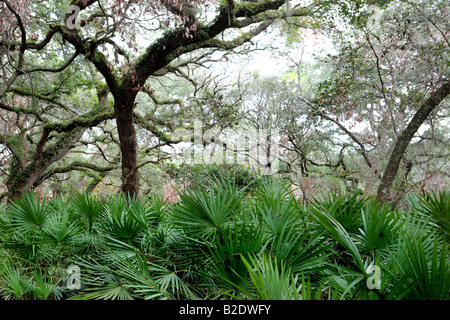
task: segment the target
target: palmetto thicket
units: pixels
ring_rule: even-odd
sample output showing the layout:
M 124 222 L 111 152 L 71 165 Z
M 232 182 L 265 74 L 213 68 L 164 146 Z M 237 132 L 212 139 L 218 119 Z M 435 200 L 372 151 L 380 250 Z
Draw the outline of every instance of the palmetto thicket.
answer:
M 83 193 L 64 198 L 41 200 L 32 193 L 27 193 L 3 207 L 0 217 L 0 294 L 3 299 L 302 299 L 449 299 L 450 285 L 449 256 L 449 194 L 444 193 L 410 197 L 408 210 L 400 211 L 360 195 L 332 195 L 318 198 L 311 204 L 306 205 L 292 194 L 292 185 L 276 179 L 261 179 L 249 188 L 236 184 L 232 178 L 218 178 L 206 187 L 191 188 L 181 195 L 177 203 L 169 204 L 157 198 L 133 198 L 120 195 L 107 199 L 96 198 Z M 80 288 L 68 286 L 72 274 L 67 270 L 71 265 L 79 268 Z

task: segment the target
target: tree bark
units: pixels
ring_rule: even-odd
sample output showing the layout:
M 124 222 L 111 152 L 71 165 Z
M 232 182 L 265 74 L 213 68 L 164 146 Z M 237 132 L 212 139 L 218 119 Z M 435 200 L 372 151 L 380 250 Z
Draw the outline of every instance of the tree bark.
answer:
M 122 158 L 122 183 L 121 190 L 124 194 L 132 196 L 137 194 L 139 191 L 139 176 L 137 166 L 137 149 L 138 149 L 135 129 L 133 117 L 135 94 L 128 92 L 124 92 L 120 95 L 121 99 L 116 101 L 115 106 L 115 112 L 116 122 L 120 143 L 120 147 Z
M 21 196 L 22 192 L 26 191 L 38 186 L 42 182 L 41 178 L 45 171 L 50 165 L 63 157 L 72 149 L 74 145 L 81 137 L 86 128 L 80 128 L 82 129 L 75 130 L 65 135 L 58 147 L 53 150 L 48 149 L 44 151 L 38 144 L 34 157 L 22 170 L 17 170 L 17 168 L 11 168 L 9 176 L 6 183 L 8 191 L 8 199 L 13 199 Z M 10 166 L 15 166 L 16 162 L 12 162 Z M 48 140 L 44 137 L 45 142 Z M 46 135 L 44 131 L 43 137 Z M 19 161 L 19 158 L 14 160 Z
M 428 99 L 423 102 L 407 126 L 399 136 L 395 144 L 382 178 L 377 193 L 377 197 L 380 201 L 387 202 L 390 197 L 390 193 L 392 185 L 397 173 L 403 156 L 408 146 L 414 135 L 433 110 L 450 94 L 450 80 L 447 80 L 428 97 Z

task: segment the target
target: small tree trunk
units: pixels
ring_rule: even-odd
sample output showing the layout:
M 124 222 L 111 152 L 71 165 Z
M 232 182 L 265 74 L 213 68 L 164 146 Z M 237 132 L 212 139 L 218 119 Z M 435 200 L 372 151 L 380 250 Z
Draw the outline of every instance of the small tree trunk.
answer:
M 398 138 L 396 142 L 383 175 L 380 185 L 377 192 L 377 198 L 385 203 L 389 200 L 391 188 L 401 162 L 403 156 L 410 142 L 414 135 L 433 110 L 444 100 L 446 96 L 450 94 L 450 81 L 447 81 L 433 92 L 428 99 L 424 101 L 412 118 L 407 127 L 406 127 Z

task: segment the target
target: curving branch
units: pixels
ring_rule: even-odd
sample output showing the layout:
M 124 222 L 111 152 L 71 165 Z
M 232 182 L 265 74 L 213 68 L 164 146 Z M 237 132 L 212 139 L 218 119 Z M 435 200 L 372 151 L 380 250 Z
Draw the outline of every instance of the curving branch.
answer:
M 385 202 L 389 200 L 391 188 L 398 171 L 401 161 L 408 146 L 413 137 L 419 128 L 428 117 L 434 109 L 438 107 L 443 100 L 450 94 L 450 81 L 448 78 L 443 84 L 430 94 L 430 95 L 419 107 L 407 126 L 399 136 L 392 151 L 386 167 L 377 192 L 377 198 L 380 200 Z

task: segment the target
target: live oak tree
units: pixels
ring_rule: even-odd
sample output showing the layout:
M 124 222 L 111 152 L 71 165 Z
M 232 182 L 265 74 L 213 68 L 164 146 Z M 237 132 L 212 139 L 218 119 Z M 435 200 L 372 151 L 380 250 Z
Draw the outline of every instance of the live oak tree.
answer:
M 340 41 L 340 53 L 329 60 L 334 67 L 334 74 L 330 79 L 319 86 L 315 103 L 317 115 L 339 128 L 349 139 L 361 156 L 368 170 L 373 176 L 373 186 L 378 184 L 377 197 L 383 201 L 396 201 L 391 196 L 391 190 L 403 161 L 405 174 L 401 186 L 412 169 L 420 163 L 419 154 L 415 153 L 407 154 L 408 145 L 420 143 L 423 139 L 434 139 L 428 134 L 421 135 L 418 131 L 423 124 L 432 129 L 424 131 L 433 133 L 447 103 L 446 98 L 450 92 L 450 86 L 448 68 L 448 55 L 450 48 L 448 40 L 448 7 L 443 1 L 425 2 L 393 1 L 379 17 L 377 28 L 368 28 L 368 24 L 359 25 L 353 33 L 353 40 L 343 36 Z M 365 127 L 363 132 L 354 129 L 355 126 Z M 445 149 L 445 144 L 435 144 Z
M 71 61 L 70 65 L 61 67 L 51 52 L 42 52 L 35 61 L 24 61 L 20 67 L 14 63 L 24 55 L 9 50 L 4 44 L 3 48 L 2 63 L 3 80 L 2 85 L 2 98 L 0 102 L 0 110 L 2 129 L 0 133 L 1 144 L 6 147 L 4 160 L 1 166 L 8 166 L 6 183 L 7 190 L 1 196 L 15 197 L 23 191 L 37 186 L 57 172 L 64 172 L 81 168 L 97 168 L 90 163 L 79 161 L 66 166 L 66 171 L 53 165 L 66 156 L 68 152 L 74 148 L 87 129 L 95 126 L 108 119 L 113 119 L 114 114 L 107 98 L 107 91 L 104 86 L 96 83 L 89 74 L 78 77 L 76 83 L 72 78 L 73 73 L 85 69 L 86 65 L 82 63 Z M 44 68 L 39 62 L 47 60 L 51 61 Z M 19 75 L 14 79 L 16 71 Z M 4 37 L 5 41 L 11 40 Z
M 1 166 L 7 191 L 3 190 L 2 198 L 6 196 L 12 198 L 19 195 L 22 191 L 37 187 L 49 179 L 55 183 L 45 183 L 53 194 L 83 190 L 91 193 L 101 181 L 115 189 L 115 172 L 120 166 L 119 142 L 113 121 L 114 113 L 107 96 L 107 88 L 99 82 L 97 77 L 89 73 L 84 77 L 78 77 L 75 82 L 71 76 L 76 69 L 82 69 L 88 66 L 84 60 L 77 60 L 58 74 L 49 70 L 29 74 L 30 81 L 17 79 L 9 89 L 1 106 L 2 112 L 1 122 L 4 129 L 1 136 L 1 141 L 4 146 Z M 192 74 L 196 69 L 188 68 L 182 71 L 182 62 L 170 67 L 183 75 L 177 78 L 168 72 L 161 72 L 150 80 L 157 93 L 146 89 L 134 113 L 134 121 L 138 131 L 140 164 L 139 169 L 148 164 L 159 164 L 170 155 L 165 151 L 161 150 L 162 146 L 179 143 L 179 139 L 171 136 L 171 132 L 196 118 L 202 120 L 205 131 L 212 126 L 226 126 L 235 116 L 234 102 L 227 102 L 219 97 L 223 87 L 216 78 L 209 75 Z M 156 181 L 145 181 L 146 193 L 152 188 Z M 77 134 L 70 141 L 65 139 L 68 135 L 66 131 L 72 131 Z M 200 65 L 209 60 L 203 57 L 195 60 Z M 54 157 L 46 157 L 51 151 Z M 29 159 L 44 159 L 38 162 Z M 145 179 L 155 179 L 152 175 Z M 73 179 L 80 176 L 79 182 Z
M 308 7 L 294 6 L 287 12 L 285 1 L 168 1 L 155 2 L 110 0 L 106 1 L 83 0 L 67 2 L 53 1 L 42 2 L 27 0 L 15 1 L 1 0 L 1 61 L 0 104 L 5 125 L 1 138 L 5 150 L 2 154 L 9 159 L 8 186 L 11 196 L 38 184 L 48 177 L 82 168 L 93 174 L 94 183 L 114 167 L 108 161 L 102 166 L 61 161 L 69 152 L 83 145 L 94 146 L 101 153 L 102 147 L 95 141 L 86 141 L 86 128 L 97 127 L 104 131 L 105 121 L 113 120 L 117 127 L 109 131 L 110 136 L 120 147 L 122 192 L 134 194 L 139 190 L 139 171 L 145 164 L 158 162 L 166 157 L 160 147 L 180 142 L 169 134 L 180 125 L 182 118 L 192 120 L 192 105 L 177 97 L 163 97 L 156 90 L 158 78 L 171 74 L 183 78 L 195 88 L 196 77 L 188 74 L 189 66 L 200 65 L 219 50 L 228 51 L 238 48 L 266 30 L 276 19 L 289 17 L 291 23 L 306 26 L 305 21 L 292 18 L 324 14 L 336 5 L 343 16 L 349 15 L 354 26 L 358 23 L 358 12 L 364 4 L 387 5 L 397 16 L 383 16 L 381 33 L 358 28 L 356 43 L 342 47 L 341 54 L 331 65 L 337 66 L 334 78 L 321 86 L 315 104 L 317 115 L 347 135 L 377 179 L 381 181 L 379 196 L 385 200 L 407 147 L 421 123 L 427 122 L 433 129 L 436 121 L 427 121 L 438 116 L 438 107 L 446 96 L 448 76 L 444 58 L 449 43 L 446 37 L 445 8 L 442 2 L 361 1 L 336 3 L 331 1 L 314 2 Z M 366 134 L 361 135 L 352 131 L 342 119 L 368 122 Z M 414 162 L 409 156 L 406 160 L 408 171 Z M 205 95 L 204 103 L 208 105 L 210 99 Z M 412 119 L 410 127 L 404 119 Z M 387 154 L 392 160 L 384 163 Z M 402 10 L 398 3 L 406 5 Z
M 71 48 L 73 55 L 66 59 L 58 69 L 62 69 L 79 56 L 91 62 L 103 77 L 113 101 L 114 116 L 116 121 L 122 159 L 122 192 L 135 194 L 139 187 L 136 131 L 134 123 L 134 110 L 138 93 L 146 89 L 147 79 L 169 66 L 184 54 L 215 48 L 229 50 L 238 47 L 262 32 L 276 19 L 285 17 L 284 0 L 242 1 L 223 1 L 219 2 L 197 1 L 169 1 L 153 2 L 112 0 L 108 1 L 84 0 L 72 1 L 67 4 L 51 1 L 45 8 L 37 2 L 27 0 L 16 2 L 2 0 L 7 17 L 4 24 L 4 29 L 14 27 L 14 33 L 3 44 L 15 55 L 14 68 L 8 80 L 2 84 L 1 94 L 3 94 L 17 78 L 27 74 L 23 69 L 28 51 L 49 49 L 55 39 L 61 39 L 66 49 Z M 312 7 L 299 7 L 288 13 L 293 16 L 304 16 L 310 13 Z M 34 35 L 29 32 L 27 25 L 32 23 L 34 18 L 39 20 Z M 40 18 L 32 14 L 39 9 Z
M 413 71 L 422 71 L 423 75 L 416 76 L 416 81 L 427 81 L 421 98 L 416 101 L 414 111 L 406 126 L 401 126 L 396 134 L 397 138 L 392 150 L 377 192 L 378 199 L 385 201 L 389 200 L 391 187 L 407 148 L 414 136 L 422 125 L 437 108 L 446 103 L 446 98 L 450 93 L 450 74 L 447 69 L 450 46 L 448 35 L 449 25 L 447 17 L 450 13 L 446 4 L 438 1 L 430 4 L 422 2 L 409 4 L 410 13 L 406 18 L 406 25 L 402 31 L 396 33 L 404 38 L 401 49 L 412 55 L 416 53 L 423 55 L 421 59 L 411 59 L 409 63 L 414 64 Z M 380 57 L 376 54 L 376 50 L 372 48 L 377 60 L 377 69 L 380 74 Z M 383 85 L 382 74 L 380 76 L 381 90 L 384 97 L 385 95 Z M 428 61 L 424 62 L 427 57 Z
M 2 190 L 1 198 L 5 197 L 14 198 L 26 190 L 39 186 L 42 182 L 58 173 L 63 173 L 78 169 L 103 172 L 110 170 L 115 166 L 106 167 L 96 166 L 86 161 L 77 161 L 59 166 L 61 160 L 74 148 L 88 128 L 92 128 L 108 119 L 114 119 L 114 112 L 109 104 L 107 88 L 91 73 L 86 63 L 77 59 L 78 52 L 72 53 L 62 45 L 63 40 L 59 38 L 50 43 L 50 37 L 39 42 L 40 23 L 29 18 L 32 12 L 40 16 L 44 5 L 27 7 L 28 2 L 14 2 L 2 1 L 0 5 L 2 12 L 0 45 L 1 77 L 0 84 L 0 109 L 1 121 L 0 142 L 3 146 L 2 151 L 4 158 L 1 164 L 2 172 L 6 173 L 5 183 L 7 190 Z
M 2 108 L 13 112 L 4 113 L 2 119 L 3 129 L 0 137 L 11 155 L 8 161 L 9 170 L 6 182 L 8 197 L 15 197 L 23 191 L 40 185 L 44 181 L 57 172 L 64 172 L 78 168 L 94 167 L 86 162 L 71 163 L 66 170 L 59 168 L 49 168 L 56 162 L 65 156 L 76 145 L 87 129 L 113 117 L 112 109 L 107 106 L 99 105 L 95 102 L 88 106 L 93 109 L 79 114 L 58 99 L 51 100 L 47 95 L 33 100 L 26 97 L 32 93 L 14 87 L 14 91 L 21 93 L 13 95 L 15 100 L 22 105 L 16 106 L 2 103 Z M 68 112 L 62 112 L 56 108 L 55 104 L 66 107 Z M 31 104 L 35 103 L 40 110 L 26 108 Z M 60 117 L 66 118 L 66 122 L 59 122 Z M 32 114 L 34 110 L 37 114 Z M 42 115 L 37 113 L 42 111 Z M 54 117 L 50 116 L 53 112 Z
M 86 43 L 92 42 L 88 49 L 84 52 L 103 75 L 114 98 L 114 107 L 122 155 L 122 171 L 123 179 L 122 192 L 127 193 L 134 193 L 138 190 L 137 149 L 135 128 L 133 122 L 133 110 L 137 94 L 145 85 L 148 78 L 165 67 L 183 54 L 207 48 L 219 48 L 227 50 L 234 48 L 248 41 L 253 37 L 265 30 L 273 20 L 284 14 L 275 11 L 283 5 L 285 1 L 266 1 L 247 3 L 236 3 L 230 1 L 216 5 L 205 5 L 209 9 L 208 14 L 214 14 L 213 21 L 200 17 L 202 3 L 164 2 L 161 8 L 150 8 L 167 14 L 167 19 L 174 18 L 180 21 L 179 25 L 166 30 L 157 40 L 152 43 L 133 61 L 129 61 L 129 71 L 120 75 L 115 74 L 97 48 L 101 42 L 97 40 L 82 39 L 75 31 L 62 29 L 63 37 L 81 51 Z M 252 25 L 257 25 L 246 32 L 240 32 L 234 39 L 226 40 L 218 38 L 226 29 L 242 29 Z M 307 10 L 298 10 L 297 14 L 306 14 Z

